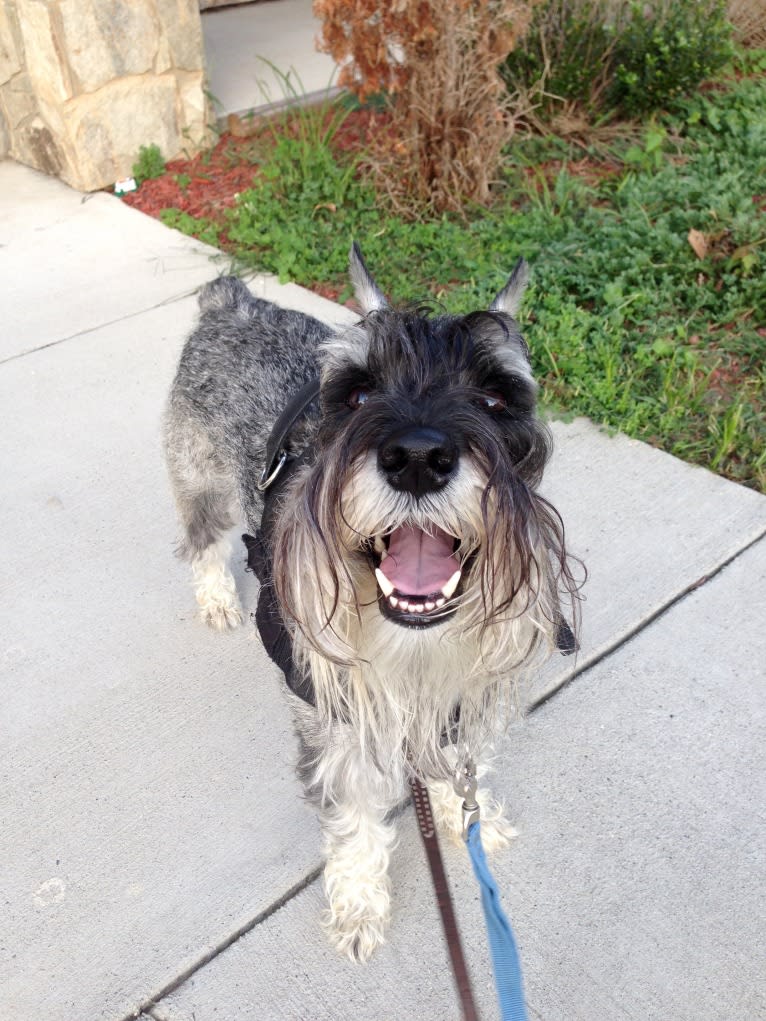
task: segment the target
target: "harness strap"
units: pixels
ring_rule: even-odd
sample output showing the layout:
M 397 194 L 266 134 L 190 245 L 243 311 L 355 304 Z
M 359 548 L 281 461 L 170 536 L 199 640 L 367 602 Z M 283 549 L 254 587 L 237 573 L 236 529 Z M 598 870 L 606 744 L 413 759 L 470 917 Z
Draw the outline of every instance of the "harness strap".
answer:
M 448 884 L 444 868 L 427 788 L 417 776 L 411 775 L 409 782 L 412 790 L 414 806 L 421 837 L 425 848 L 452 966 L 453 973 L 460 1001 L 464 1021 L 478 1021 L 478 1016 Z

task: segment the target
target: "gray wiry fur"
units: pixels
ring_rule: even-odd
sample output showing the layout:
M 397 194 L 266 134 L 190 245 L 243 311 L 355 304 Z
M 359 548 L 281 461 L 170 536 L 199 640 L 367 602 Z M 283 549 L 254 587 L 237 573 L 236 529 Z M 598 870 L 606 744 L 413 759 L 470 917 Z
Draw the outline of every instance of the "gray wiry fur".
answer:
M 202 616 L 215 627 L 233 626 L 242 618 L 222 543 L 225 531 L 242 517 L 255 533 L 263 507 L 256 487 L 270 430 L 292 393 L 320 373 L 320 408 L 312 407 L 289 436 L 290 448 L 312 452 L 279 503 L 273 546 L 275 590 L 293 642 L 296 667 L 313 682 L 317 708 L 290 696 L 301 746 L 299 774 L 320 815 L 327 858 L 328 930 L 336 946 L 353 958 L 366 959 L 383 939 L 389 916 L 388 860 L 395 833 L 387 815 L 402 795 L 412 769 L 430 779 L 437 819 L 452 836 L 460 833 L 460 805 L 447 782 L 456 754 L 444 745 L 459 706 L 458 743 L 477 757 L 488 745 L 499 709 L 513 702 L 514 683 L 553 648 L 561 597 L 575 597 L 559 518 L 536 491 L 549 450 L 548 434 L 535 416 L 535 391 L 527 351 L 515 320 L 527 273 L 522 262 L 488 312 L 453 318 L 391 309 L 354 248 L 351 273 L 366 317 L 354 327 L 337 333 L 309 317 L 254 298 L 239 280 L 224 278 L 207 285 L 200 296 L 201 320 L 185 346 L 167 408 L 166 456 L 183 531 L 181 552 L 191 560 Z M 373 568 L 383 566 L 388 542 L 405 533 L 439 540 L 438 566 L 460 564 L 458 588 L 435 603 L 427 594 L 398 600 L 381 591 Z M 511 833 L 496 804 L 486 800 L 483 817 L 484 845 L 500 846 Z
M 236 505 L 245 513 L 250 530 L 257 530 L 263 501 L 255 486 L 263 466 L 263 453 L 270 431 L 288 396 L 318 374 L 317 349 L 332 334 L 329 328 L 316 320 L 254 297 L 240 279 L 225 276 L 204 286 L 199 297 L 201 314 L 198 326 L 187 341 L 170 396 L 166 420 L 166 450 L 168 467 L 185 533 L 182 542 L 182 553 L 190 558 L 202 552 L 240 517 L 231 513 Z M 300 424 L 292 441 L 300 448 L 307 440 L 306 432 L 316 429 L 316 414 Z

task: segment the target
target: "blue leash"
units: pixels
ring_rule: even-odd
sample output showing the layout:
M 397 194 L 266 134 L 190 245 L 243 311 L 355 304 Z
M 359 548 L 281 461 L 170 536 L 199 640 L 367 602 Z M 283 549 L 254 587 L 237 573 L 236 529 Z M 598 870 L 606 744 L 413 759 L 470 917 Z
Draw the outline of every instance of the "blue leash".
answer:
M 480 886 L 482 902 L 493 964 L 496 986 L 502 1021 L 528 1021 L 524 998 L 520 962 L 512 928 L 501 906 L 498 888 L 488 866 L 481 840 L 480 825 L 478 821 L 470 825 L 466 842 L 473 869 Z
M 455 782 L 455 792 L 464 798 L 463 805 L 464 836 L 474 872 L 479 883 L 489 942 L 502 1021 L 528 1021 L 523 992 L 523 987 L 519 957 L 511 926 L 502 908 L 499 891 L 487 863 L 481 839 L 478 803 L 476 799 L 477 782 L 474 763 L 469 758 Z

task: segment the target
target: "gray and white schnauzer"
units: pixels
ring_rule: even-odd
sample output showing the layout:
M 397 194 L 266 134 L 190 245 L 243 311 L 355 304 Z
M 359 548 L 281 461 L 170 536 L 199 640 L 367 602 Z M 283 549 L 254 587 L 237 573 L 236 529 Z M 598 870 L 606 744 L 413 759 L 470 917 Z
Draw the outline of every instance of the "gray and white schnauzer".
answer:
M 366 959 L 383 940 L 390 914 L 389 859 L 396 835 L 390 812 L 401 800 L 412 772 L 428 782 L 437 825 L 458 840 L 462 829 L 461 805 L 451 782 L 460 755 L 486 756 L 497 719 L 513 702 L 516 683 L 556 647 L 571 652 L 575 643 L 560 606 L 574 607 L 576 592 L 559 515 L 536 490 L 550 452 L 549 434 L 536 415 L 536 387 L 516 318 L 528 274 L 522 260 L 488 310 L 455 317 L 390 307 L 353 246 L 350 273 L 364 315 L 357 324 L 337 331 L 308 316 L 256 298 L 234 277 L 208 283 L 200 295 L 201 320 L 185 345 L 169 401 L 166 424 L 167 460 L 202 617 L 216 629 L 234 627 L 243 619 L 228 561 L 227 530 L 244 518 L 254 536 L 245 536 L 249 563 L 262 581 L 256 618 L 268 651 L 285 673 L 300 746 L 298 773 L 319 813 L 326 853 L 327 926 L 333 943 L 352 958 Z M 513 835 L 496 801 L 482 799 L 482 836 L 488 851 Z

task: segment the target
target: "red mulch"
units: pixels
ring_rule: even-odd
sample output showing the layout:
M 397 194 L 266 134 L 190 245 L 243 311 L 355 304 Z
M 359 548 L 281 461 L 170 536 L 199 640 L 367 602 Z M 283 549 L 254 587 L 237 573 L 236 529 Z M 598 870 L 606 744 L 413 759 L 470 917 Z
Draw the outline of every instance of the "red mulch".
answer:
M 144 182 L 138 190 L 123 196 L 125 202 L 151 216 L 158 217 L 163 208 L 175 207 L 197 218 L 206 218 L 222 223 L 224 210 L 233 206 L 237 195 L 252 186 L 261 159 L 272 143 L 274 125 L 262 125 L 250 138 L 236 137 L 228 132 L 223 133 L 214 148 L 189 159 L 180 159 L 169 162 L 164 175 Z M 332 146 L 342 152 L 363 150 L 369 133 L 385 122 L 385 115 L 366 109 L 351 111 L 333 136 Z M 298 117 L 278 129 L 298 131 Z
M 161 210 L 168 207 L 176 207 L 195 217 L 219 220 L 224 209 L 232 206 L 238 193 L 251 187 L 258 168 L 253 161 L 254 144 L 252 139 L 238 139 L 224 133 L 214 148 L 191 159 L 180 159 L 169 162 L 163 176 L 143 182 L 138 190 L 123 196 L 126 203 L 152 216 L 158 217 Z

